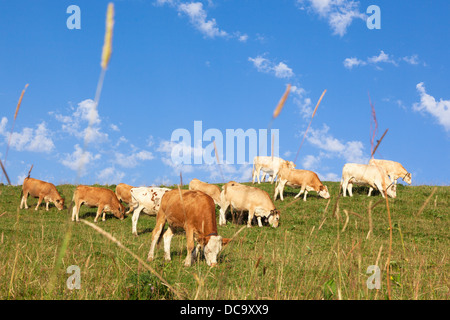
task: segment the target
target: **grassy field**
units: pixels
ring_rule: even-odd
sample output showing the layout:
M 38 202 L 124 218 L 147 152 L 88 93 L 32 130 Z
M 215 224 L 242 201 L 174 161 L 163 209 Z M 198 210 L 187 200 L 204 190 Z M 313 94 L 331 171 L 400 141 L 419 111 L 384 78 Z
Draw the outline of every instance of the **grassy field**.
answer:
M 314 191 L 308 194 L 307 202 L 294 201 L 295 191 L 286 187 L 284 203 L 277 199 L 275 206 L 282 211 L 279 228 L 263 227 L 244 228 L 219 256 L 219 267 L 211 268 L 201 259 L 191 267 L 184 267 L 183 262 L 186 254 L 185 237 L 182 232 L 174 236 L 171 250 L 172 262 L 164 262 L 162 244 L 157 248 L 155 260 L 148 264 L 153 268 L 186 299 L 388 299 L 387 274 L 390 233 L 386 203 L 379 193 L 367 198 L 367 187 L 354 188 L 354 198 L 338 198 L 339 183 L 325 182 L 331 194 L 330 201 L 318 197 Z M 0 192 L 0 299 L 173 299 L 177 298 L 166 286 L 124 249 L 84 223 L 71 223 L 68 210 L 58 211 L 53 205 L 48 213 L 42 204 L 39 211 L 33 211 L 38 199 L 28 198 L 29 210 L 18 210 L 21 186 L 2 186 Z M 449 299 L 449 227 L 450 187 L 412 186 L 399 185 L 396 199 L 388 199 L 392 222 L 392 249 L 389 266 L 392 299 Z M 145 261 L 150 247 L 151 232 L 156 218 L 142 215 L 138 223 L 138 237 L 131 235 L 131 215 L 121 221 L 107 214 L 107 220 L 96 225 L 111 234 L 126 247 Z M 381 270 L 381 290 L 369 290 L 366 282 L 371 274 L 366 273 L 370 265 L 377 265 Z M 68 290 L 66 283 L 70 275 L 66 271 L 73 264 L 81 269 L 81 289 Z M 219 227 L 219 234 L 230 238 L 245 225 L 246 217 L 239 225 L 229 214 L 227 226 Z M 74 185 L 61 185 L 56 187 L 66 200 L 66 207 L 72 198 Z M 92 222 L 97 208 L 81 207 L 80 218 Z M 274 186 L 266 183 L 259 186 L 273 196 Z M 367 237 L 371 226 L 373 230 Z

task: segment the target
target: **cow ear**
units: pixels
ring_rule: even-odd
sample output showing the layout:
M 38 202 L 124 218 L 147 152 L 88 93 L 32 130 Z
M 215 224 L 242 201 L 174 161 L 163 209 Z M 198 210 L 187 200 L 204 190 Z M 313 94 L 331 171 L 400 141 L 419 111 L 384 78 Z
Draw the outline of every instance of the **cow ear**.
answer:
M 228 244 L 231 240 L 231 238 L 222 238 L 222 245 L 224 246 Z

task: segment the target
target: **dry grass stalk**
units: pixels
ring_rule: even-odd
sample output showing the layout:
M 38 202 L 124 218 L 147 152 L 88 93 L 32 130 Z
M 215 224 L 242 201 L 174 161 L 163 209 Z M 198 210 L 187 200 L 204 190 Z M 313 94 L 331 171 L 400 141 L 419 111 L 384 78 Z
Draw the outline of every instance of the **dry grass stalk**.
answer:
M 373 158 L 373 156 L 375 153 L 381 142 L 388 131 L 388 129 L 386 129 L 386 130 L 383 134 L 381 138 L 378 140 L 377 144 L 373 150 L 371 154 L 371 158 Z
M 126 247 L 112 235 L 94 224 L 87 221 L 83 219 L 79 220 L 99 233 L 108 239 L 113 242 L 120 248 L 124 250 L 134 258 L 144 267 L 152 273 L 177 296 L 180 300 L 184 299 L 182 295 L 169 284 L 160 274 L 144 261 L 129 249 Z
M 219 169 L 222 179 L 223 182 L 225 182 L 225 180 L 223 174 L 221 166 L 220 168 L 220 163 L 218 151 L 216 145 L 216 144 L 214 139 L 213 144 L 215 152 L 215 155 L 218 167 L 219 167 Z
M 278 117 L 282 110 L 286 100 L 290 92 L 291 86 L 291 84 L 288 84 L 287 88 L 285 92 L 279 102 L 273 113 L 273 119 L 275 119 Z
M 345 210 L 343 210 L 346 215 L 346 220 L 342 229 L 341 232 L 344 232 L 346 228 L 349 221 L 349 216 L 348 211 L 344 209 Z
M 300 150 L 303 144 L 304 140 L 312 122 L 312 121 L 321 102 L 323 97 L 327 90 L 325 89 L 322 94 L 318 101 L 314 110 L 310 121 L 303 137 L 302 141 L 298 150 L 295 158 L 294 163 L 296 163 Z
M 421 214 L 434 194 L 436 192 L 437 188 L 438 187 L 434 187 L 430 195 L 425 201 L 419 210 L 415 215 L 416 216 L 422 215 Z
M 372 210 L 374 206 L 372 206 L 372 199 L 369 203 L 368 210 L 369 226 L 369 230 L 366 237 L 366 240 L 368 240 L 370 236 L 373 232 L 372 214 Z
M 107 8 L 106 27 L 104 42 L 102 53 L 101 66 L 104 69 L 106 69 L 109 63 L 112 51 L 112 39 L 113 35 L 114 17 L 114 5 L 113 3 L 109 3 Z

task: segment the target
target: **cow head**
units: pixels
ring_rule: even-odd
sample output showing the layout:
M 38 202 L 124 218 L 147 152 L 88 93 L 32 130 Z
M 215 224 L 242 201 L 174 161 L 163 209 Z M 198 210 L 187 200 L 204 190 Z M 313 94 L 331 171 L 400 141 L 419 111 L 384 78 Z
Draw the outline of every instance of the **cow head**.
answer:
M 55 205 L 58 209 L 60 212 L 64 207 L 64 200 L 63 198 L 59 198 L 57 199 L 56 199 L 54 203 Z
M 270 210 L 270 214 L 268 217 L 268 221 L 271 226 L 275 228 L 277 228 L 279 224 L 280 215 L 280 211 L 276 209 L 272 209 L 274 210 Z
M 123 220 L 125 216 L 125 207 L 121 204 L 123 203 L 118 202 L 118 204 L 116 208 L 112 208 L 112 210 L 111 210 L 115 217 L 121 220 Z
M 207 238 L 207 242 L 204 248 L 204 254 L 206 261 L 207 265 L 213 267 L 217 265 L 217 257 L 222 248 L 227 244 L 228 244 L 231 239 L 225 238 L 220 237 L 222 236 L 216 235 L 211 235 L 208 240 Z
M 396 185 L 392 183 L 392 184 L 389 185 L 386 191 L 387 191 L 387 195 L 392 198 L 396 198 Z
M 403 178 L 403 179 L 406 183 L 411 184 L 412 182 L 412 180 L 411 173 L 408 172 Z
M 319 196 L 324 197 L 322 198 L 329 199 L 330 197 L 330 196 L 327 186 L 323 185 L 321 187 L 320 185 L 319 193 L 318 191 Z

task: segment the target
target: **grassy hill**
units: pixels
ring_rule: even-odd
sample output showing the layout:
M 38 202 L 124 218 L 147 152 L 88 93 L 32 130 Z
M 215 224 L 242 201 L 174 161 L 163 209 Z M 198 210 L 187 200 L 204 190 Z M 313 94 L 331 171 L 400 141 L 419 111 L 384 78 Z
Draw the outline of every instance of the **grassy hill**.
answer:
M 386 203 L 379 193 L 367 198 L 367 187 L 354 187 L 354 198 L 338 198 L 339 183 L 325 182 L 331 194 L 331 200 L 321 198 L 314 192 L 309 192 L 306 202 L 292 198 L 299 191 L 286 188 L 284 201 L 277 200 L 274 205 L 281 210 L 280 226 L 276 229 L 266 226 L 259 228 L 255 222 L 252 228 L 244 228 L 219 256 L 219 267 L 211 268 L 201 259 L 189 268 L 182 264 L 186 254 L 186 242 L 184 233 L 176 234 L 172 241 L 172 262 L 164 262 L 162 245 L 157 248 L 155 260 L 148 264 L 187 299 L 384 299 L 388 297 L 387 274 L 390 233 Z M 67 209 L 59 211 L 52 205 L 49 212 L 45 212 L 45 205 L 35 212 L 36 199 L 28 198 L 29 210 L 19 210 L 21 187 L 1 185 L 0 193 L 0 299 L 173 299 L 177 298 L 154 275 L 125 250 L 84 223 L 70 222 L 71 214 Z M 389 266 L 392 299 L 449 299 L 449 230 L 450 186 L 408 186 L 398 185 L 397 199 L 388 199 L 392 222 L 392 249 Z M 150 247 L 151 232 L 155 224 L 155 217 L 141 215 L 138 224 L 138 237 L 131 235 L 131 215 L 121 221 L 107 213 L 107 220 L 96 225 L 110 233 L 127 248 L 145 261 Z M 241 223 L 229 214 L 227 226 L 219 227 L 219 235 L 231 237 L 246 224 L 246 215 Z M 65 271 L 72 265 L 79 266 L 81 273 L 81 289 L 68 290 L 66 282 L 71 275 Z M 367 288 L 368 268 L 376 264 L 381 270 L 381 290 Z M 75 185 L 59 185 L 58 189 L 69 205 Z M 96 209 L 83 206 L 79 217 L 93 223 Z M 273 196 L 274 185 L 265 183 L 258 186 Z M 371 226 L 373 230 L 367 237 Z M 115 186 L 106 186 L 113 190 Z

